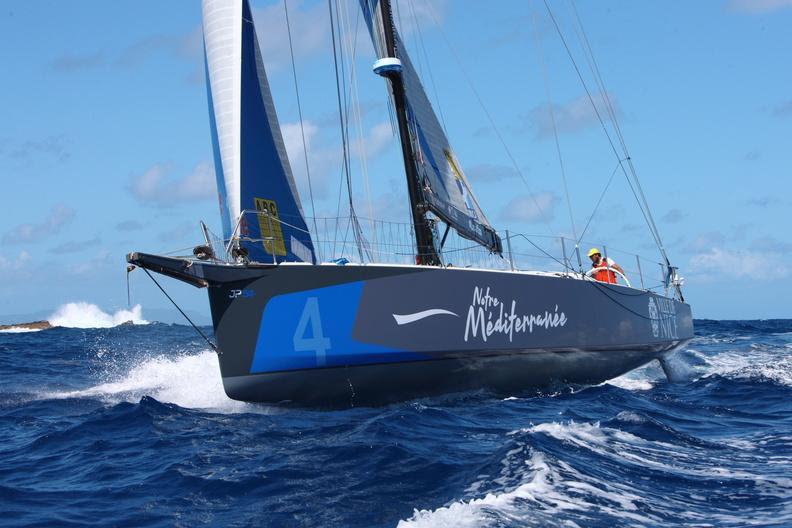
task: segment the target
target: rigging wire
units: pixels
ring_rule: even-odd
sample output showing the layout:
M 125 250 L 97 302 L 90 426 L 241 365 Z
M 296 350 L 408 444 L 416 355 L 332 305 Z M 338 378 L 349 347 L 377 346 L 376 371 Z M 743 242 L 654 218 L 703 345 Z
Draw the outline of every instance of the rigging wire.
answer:
M 609 178 L 605 187 L 601 193 L 599 198 L 579 238 L 576 238 L 575 246 L 578 247 L 590 225 L 600 206 L 604 197 L 608 190 L 622 162 L 621 159 L 612 172 L 610 178 Z
M 431 5 L 431 1 L 426 1 L 427 10 L 438 28 L 443 39 L 448 47 L 469 87 L 470 88 L 488 120 L 512 165 L 526 188 L 532 201 L 539 212 L 542 219 L 548 227 L 550 223 L 549 218 L 539 203 L 528 182 L 511 152 L 495 122 L 462 64 L 461 60 L 450 42 L 437 18 Z
M 532 4 L 531 15 L 535 48 L 539 59 L 540 69 L 544 85 L 547 102 L 548 114 L 550 118 L 562 182 L 564 190 L 572 233 L 575 240 L 578 240 L 569 190 L 566 174 L 560 143 L 555 114 L 551 97 L 550 84 L 544 59 L 544 56 L 536 17 L 537 13 Z
M 584 55 L 594 78 L 598 85 L 602 95 L 617 137 L 624 153 L 624 157 L 627 162 L 639 193 L 645 205 L 649 219 L 655 231 L 656 236 L 659 242 L 661 253 L 668 263 L 660 235 L 659 230 L 656 225 L 652 215 L 639 178 L 638 177 L 626 144 L 616 112 L 609 93 L 607 90 L 589 40 L 576 6 L 573 0 L 568 0 L 576 23 L 574 27 L 584 50 Z
M 358 32 L 361 15 L 361 10 L 356 10 L 357 15 L 354 30 L 351 27 L 348 10 L 345 3 L 342 3 L 344 16 L 340 17 L 340 30 L 346 37 L 341 40 L 347 44 L 350 61 L 349 92 L 350 96 L 346 110 L 347 114 L 347 127 L 349 127 L 349 116 L 351 107 L 352 120 L 354 123 L 358 138 L 358 159 L 362 175 L 373 239 L 373 243 L 376 244 L 376 228 L 372 220 L 374 216 L 365 146 L 366 142 L 362 121 L 362 114 L 360 105 L 356 61 L 356 56 Z M 364 245 L 367 244 L 361 229 L 361 235 Z
M 573 12 L 574 18 L 577 23 L 574 27 L 579 39 L 583 45 L 584 55 L 595 80 L 603 97 L 608 112 L 616 134 L 625 153 L 628 157 L 626 143 L 624 139 L 614 106 L 611 100 L 610 95 L 606 88 L 595 57 L 576 7 L 573 0 L 570 0 L 569 4 Z
M 351 176 L 349 164 L 349 151 L 347 135 L 347 121 L 344 116 L 344 105 L 342 103 L 342 89 L 340 79 L 340 75 L 345 78 L 343 56 L 343 47 L 338 45 L 341 49 L 337 49 L 336 38 L 336 26 L 332 0 L 328 0 L 328 5 L 330 16 L 331 31 L 336 85 L 337 91 L 337 103 L 342 136 L 343 158 L 343 167 L 347 185 L 348 199 L 349 207 L 353 225 L 353 233 L 355 237 L 361 262 L 364 262 L 363 251 L 360 241 L 360 227 L 357 221 L 352 198 Z M 346 104 L 346 88 L 344 85 L 343 94 L 344 101 Z M 341 55 L 341 71 L 339 74 L 339 59 L 338 55 Z
M 142 267 L 141 268 L 155 284 L 166 297 L 190 324 L 193 328 L 217 354 L 223 354 L 218 348 L 198 327 L 177 304 L 159 283 L 146 268 Z
M 420 24 L 415 9 L 413 0 L 409 0 L 409 7 L 415 24 L 417 36 L 417 40 L 420 45 L 420 50 L 423 54 L 432 89 L 444 133 L 448 136 L 448 132 L 445 121 L 444 116 L 433 73 L 430 60 L 426 49 Z M 418 55 L 420 58 L 420 53 Z
M 357 35 L 357 30 L 354 35 L 355 46 L 352 50 L 350 79 L 348 88 L 346 82 L 343 83 L 343 117 L 341 127 L 346 138 L 347 148 L 344 152 L 345 169 L 343 172 L 346 178 L 350 212 L 350 221 L 353 227 L 353 235 L 362 261 L 362 254 L 364 249 L 370 260 L 372 260 L 369 245 L 365 238 L 362 227 L 353 204 L 353 196 L 351 182 L 350 127 L 350 117 L 351 109 L 356 109 L 359 115 L 359 108 L 358 104 L 352 105 L 355 100 L 356 77 L 354 64 Z M 336 0 L 335 5 L 335 10 L 338 21 L 338 51 L 341 67 L 340 77 L 346 81 L 346 63 L 343 44 L 345 40 L 344 35 L 344 20 L 349 20 L 344 9 L 345 17 L 342 17 L 339 5 L 347 5 Z M 371 214 L 371 203 L 368 191 L 368 180 L 366 171 L 364 183 L 369 203 L 369 209 Z M 338 71 L 336 69 L 337 85 L 340 83 Z M 359 128 L 359 134 L 362 139 L 362 124 Z M 357 21 L 359 24 L 359 15 Z
M 618 152 L 599 109 L 577 63 L 554 15 L 547 0 L 543 0 L 545 7 L 557 33 L 561 40 L 568 56 L 572 63 L 576 73 L 594 110 L 596 116 L 617 159 L 621 160 L 622 156 Z M 668 264 L 669 261 L 655 223 L 648 206 L 645 196 L 640 188 L 636 190 L 638 183 L 637 174 L 628 155 L 625 157 L 631 167 L 632 179 L 622 163 L 619 164 L 646 222 L 652 236 L 662 256 Z M 634 178 L 636 183 L 632 183 Z
M 285 15 L 289 47 L 297 106 L 298 111 L 306 172 L 314 226 L 314 231 L 318 238 L 318 227 L 316 221 L 316 212 L 312 184 L 304 127 L 304 123 L 297 77 L 295 57 L 293 47 L 291 28 L 287 4 L 287 0 L 284 0 L 283 3 Z M 322 261 L 321 251 L 318 260 Z

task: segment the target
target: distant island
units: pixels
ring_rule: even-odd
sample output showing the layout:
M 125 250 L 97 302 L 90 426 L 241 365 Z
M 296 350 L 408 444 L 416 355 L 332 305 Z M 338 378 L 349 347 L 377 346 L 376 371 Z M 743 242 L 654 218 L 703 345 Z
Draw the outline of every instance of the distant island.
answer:
M 25 323 L 19 323 L 8 325 L 0 325 L 0 331 L 15 329 L 41 330 L 46 329 L 53 328 L 49 321 L 43 320 Z

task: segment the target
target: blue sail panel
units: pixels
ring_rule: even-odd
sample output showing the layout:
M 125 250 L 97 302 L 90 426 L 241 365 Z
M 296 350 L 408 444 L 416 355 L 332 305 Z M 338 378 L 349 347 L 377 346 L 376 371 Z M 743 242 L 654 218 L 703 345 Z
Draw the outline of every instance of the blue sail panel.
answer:
M 411 128 L 410 133 L 417 171 L 421 180 L 424 200 L 432 212 L 457 230 L 459 234 L 494 250 L 500 251 L 500 241 L 480 207 L 459 162 L 456 157 L 398 33 L 395 36 L 396 52 L 402 64 L 401 76 L 404 85 L 408 119 Z M 376 51 L 380 58 L 385 57 L 385 50 L 379 0 L 359 0 Z
M 213 145 L 224 235 L 230 239 L 238 224 L 239 245 L 247 251 L 250 260 L 265 263 L 290 261 L 316 263 L 315 254 L 286 152 L 263 62 L 248 0 L 203 0 L 203 27 Z
M 246 214 L 241 227 L 241 236 L 252 239 L 244 245 L 253 260 L 264 262 L 273 261 L 298 261 L 315 263 L 313 244 L 306 224 L 278 122 L 248 2 L 243 0 L 241 91 L 240 158 L 241 185 L 240 196 L 242 210 L 264 212 L 269 214 Z

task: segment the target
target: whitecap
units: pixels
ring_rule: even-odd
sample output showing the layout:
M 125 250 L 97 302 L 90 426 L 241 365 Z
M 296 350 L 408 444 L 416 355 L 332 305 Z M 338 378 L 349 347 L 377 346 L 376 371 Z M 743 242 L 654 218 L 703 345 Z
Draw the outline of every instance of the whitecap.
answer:
M 60 306 L 48 319 L 49 323 L 53 326 L 73 328 L 109 328 L 130 322 L 137 325 L 148 324 L 142 317 L 142 307 L 138 304 L 128 310 L 120 309 L 113 313 L 107 313 L 94 304 L 83 302 L 71 302 Z
M 703 505 L 709 499 L 702 495 L 658 496 L 630 481 L 604 480 L 561 460 L 518 442 L 517 447 L 508 451 L 502 463 L 503 469 L 499 477 L 479 475 L 475 484 L 468 487 L 466 493 L 475 497 L 453 501 L 435 509 L 414 509 L 412 517 L 399 522 L 399 527 L 466 527 L 514 525 L 529 526 L 584 526 L 604 515 L 634 525 L 656 525 L 671 517 L 690 523 L 708 523 L 738 525 L 750 524 L 728 510 L 713 511 Z M 788 499 L 792 488 L 792 479 L 779 475 L 768 476 L 753 470 L 755 458 L 746 454 L 727 453 L 723 456 L 703 455 L 697 446 L 675 445 L 655 440 L 648 440 L 617 429 L 601 427 L 599 423 L 553 422 L 534 425 L 509 434 L 525 433 L 550 436 L 564 443 L 595 452 L 605 464 L 610 460 L 623 470 L 632 465 L 642 472 L 649 468 L 669 475 L 685 475 L 694 479 L 706 478 L 721 482 L 727 480 L 752 481 L 763 496 Z M 767 524 L 771 517 L 756 514 L 750 523 Z M 771 514 L 773 520 L 790 520 L 787 512 Z M 624 411 L 617 416 L 627 421 L 636 418 L 631 411 Z M 700 511 L 692 501 L 703 504 Z
M 605 384 L 632 391 L 644 391 L 652 389 L 654 386 L 650 380 L 645 378 L 637 378 L 628 374 L 626 374 L 607 381 Z
M 236 413 L 243 412 L 261 412 L 265 407 L 233 400 L 225 394 L 216 353 L 207 350 L 197 354 L 171 357 L 163 356 L 148 358 L 121 374 L 108 381 L 80 390 L 43 393 L 39 396 L 44 399 L 96 398 L 110 404 L 125 402 L 137 403 L 145 395 L 162 402 L 172 403 L 181 407 L 211 410 L 218 412 Z
M 564 512 L 575 512 L 581 514 L 587 511 L 596 510 L 641 524 L 652 523 L 659 520 L 639 512 L 636 504 L 641 498 L 622 486 L 603 487 L 565 464 L 558 462 L 556 467 L 542 452 L 533 451 L 527 460 L 517 461 L 507 459 L 507 465 L 519 464 L 525 470 L 524 481 L 513 489 L 488 493 L 482 497 L 452 502 L 448 505 L 432 510 L 414 510 L 413 515 L 410 519 L 400 521 L 398 526 L 402 528 L 413 527 L 475 527 L 491 525 L 501 525 L 503 520 L 526 524 L 532 523 L 577 526 L 572 520 L 563 521 L 554 516 Z
M 42 329 L 37 328 L 15 327 L 9 327 L 11 328 L 0 329 L 0 333 L 24 333 L 37 332 Z

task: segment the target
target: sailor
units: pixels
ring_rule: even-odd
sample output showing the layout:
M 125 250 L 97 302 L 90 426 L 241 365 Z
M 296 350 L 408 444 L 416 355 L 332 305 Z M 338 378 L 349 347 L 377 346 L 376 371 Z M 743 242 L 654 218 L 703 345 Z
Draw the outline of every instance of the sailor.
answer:
M 592 277 L 597 281 L 615 284 L 617 282 L 616 275 L 612 270 L 615 270 L 624 275 L 625 273 L 623 269 L 610 258 L 604 259 L 597 248 L 591 248 L 587 254 L 592 262 L 592 270 L 598 270 L 593 272 Z

